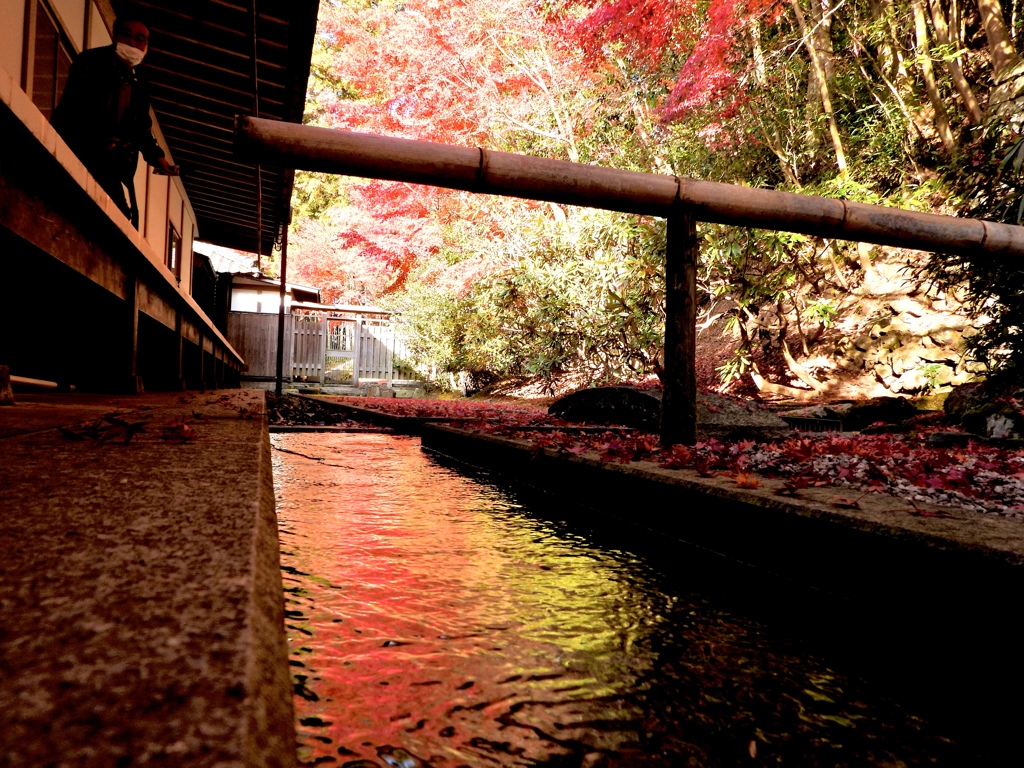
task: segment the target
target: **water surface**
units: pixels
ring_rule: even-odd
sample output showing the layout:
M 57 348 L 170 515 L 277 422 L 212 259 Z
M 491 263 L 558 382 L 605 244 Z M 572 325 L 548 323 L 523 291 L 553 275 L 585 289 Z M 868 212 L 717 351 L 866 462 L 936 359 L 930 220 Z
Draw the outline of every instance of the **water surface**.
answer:
M 843 675 L 794 639 L 725 607 L 695 578 L 668 573 L 645 556 L 594 541 L 563 523 L 556 505 L 525 506 L 506 490 L 460 475 L 422 453 L 417 439 L 373 434 L 278 434 L 272 435 L 290 650 L 303 764 L 419 766 L 720 766 L 743 765 L 841 766 L 970 765 L 973 757 L 933 726 L 855 677 Z

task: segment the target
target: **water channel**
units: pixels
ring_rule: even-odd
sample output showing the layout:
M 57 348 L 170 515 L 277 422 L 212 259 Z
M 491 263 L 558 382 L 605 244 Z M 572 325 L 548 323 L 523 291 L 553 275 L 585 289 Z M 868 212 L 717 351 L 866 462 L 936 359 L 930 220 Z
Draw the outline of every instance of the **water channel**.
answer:
M 534 499 L 460 472 L 421 451 L 418 439 L 375 434 L 277 434 L 272 436 L 290 651 L 302 764 L 362 767 L 569 766 L 585 768 L 761 765 L 838 766 L 983 765 L 982 758 L 909 707 L 897 702 L 762 617 L 754 618 L 718 599 L 710 577 L 629 543 L 642 536 L 595 535 L 568 517 L 559 502 Z

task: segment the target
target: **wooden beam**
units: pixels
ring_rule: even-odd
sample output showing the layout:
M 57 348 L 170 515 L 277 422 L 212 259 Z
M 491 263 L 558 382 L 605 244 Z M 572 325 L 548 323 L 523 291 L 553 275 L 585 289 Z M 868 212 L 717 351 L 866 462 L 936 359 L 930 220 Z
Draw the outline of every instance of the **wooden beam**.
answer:
M 663 393 L 660 436 L 662 444 L 668 446 L 676 444 L 693 445 L 696 441 L 696 318 L 697 296 L 696 273 L 700 247 L 696 232 L 696 221 L 685 205 L 678 203 L 667 218 L 666 269 L 665 279 L 666 295 L 665 303 L 666 319 L 664 347 Z
M 667 217 L 678 200 L 688 205 L 692 216 L 698 221 L 789 231 L 840 239 L 950 253 L 1024 256 L 1024 227 L 924 213 L 799 194 L 614 169 L 521 155 L 314 127 L 239 116 L 236 130 L 238 150 L 252 162 L 315 171 L 393 180 L 641 214 Z

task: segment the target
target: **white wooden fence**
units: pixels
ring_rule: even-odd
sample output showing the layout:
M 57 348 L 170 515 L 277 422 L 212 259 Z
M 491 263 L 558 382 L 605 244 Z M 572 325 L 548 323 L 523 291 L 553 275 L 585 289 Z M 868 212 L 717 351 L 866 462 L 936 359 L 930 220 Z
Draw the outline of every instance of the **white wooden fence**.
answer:
M 406 345 L 390 319 L 335 318 L 311 315 L 286 315 L 283 373 L 293 380 L 331 384 L 356 384 L 368 381 L 390 383 L 421 379 L 410 364 Z M 230 312 L 228 318 L 228 339 L 247 362 L 242 377 L 252 380 L 276 378 L 277 314 Z

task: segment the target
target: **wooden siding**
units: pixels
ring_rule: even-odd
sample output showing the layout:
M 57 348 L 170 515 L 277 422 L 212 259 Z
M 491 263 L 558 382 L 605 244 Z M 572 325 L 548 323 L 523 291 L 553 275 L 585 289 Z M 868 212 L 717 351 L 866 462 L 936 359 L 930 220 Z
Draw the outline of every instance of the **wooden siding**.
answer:
M 228 317 L 227 337 L 246 362 L 242 376 L 272 378 L 276 376 L 278 314 L 239 313 L 229 312 Z M 284 366 L 285 376 L 291 370 L 293 355 L 292 345 L 286 344 L 284 348 Z M 286 316 L 285 331 L 287 336 L 293 329 L 294 317 Z

